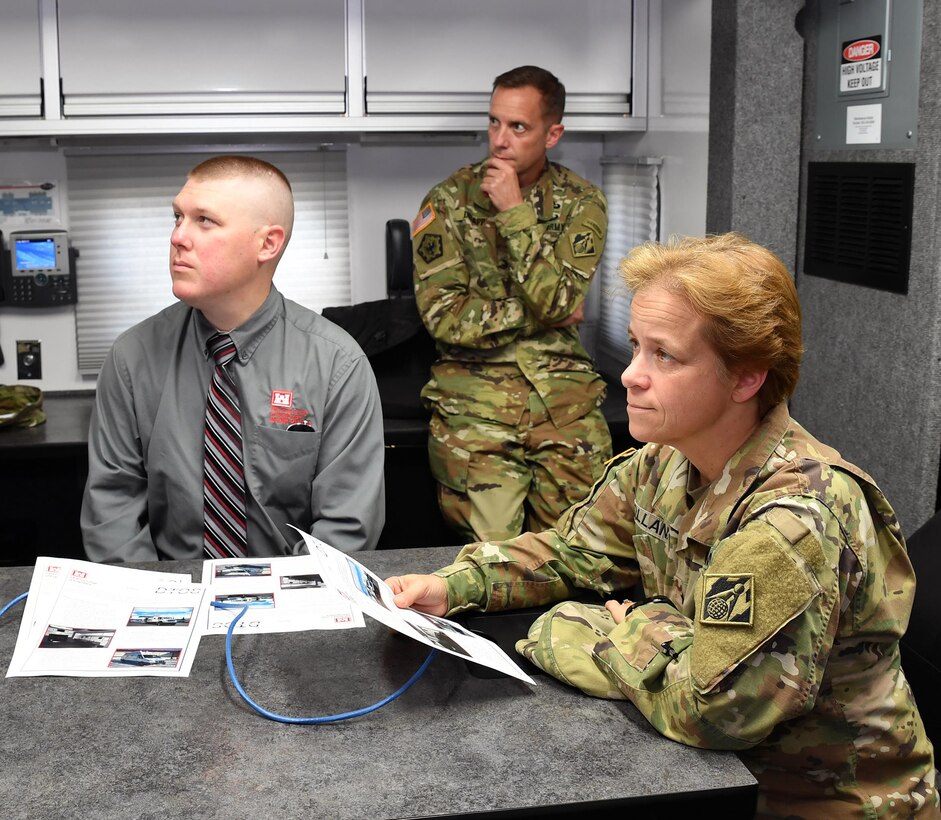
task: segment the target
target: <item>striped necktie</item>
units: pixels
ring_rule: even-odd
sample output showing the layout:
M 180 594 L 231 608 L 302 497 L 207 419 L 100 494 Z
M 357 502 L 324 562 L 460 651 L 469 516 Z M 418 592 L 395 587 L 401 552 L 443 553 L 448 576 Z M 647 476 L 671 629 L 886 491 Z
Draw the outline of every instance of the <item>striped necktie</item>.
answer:
M 209 558 L 241 557 L 247 554 L 246 513 L 240 406 L 237 386 L 225 368 L 233 360 L 237 351 L 229 335 L 218 333 L 209 338 L 208 347 L 215 360 L 215 367 L 208 393 L 206 413 L 204 462 L 204 551 Z

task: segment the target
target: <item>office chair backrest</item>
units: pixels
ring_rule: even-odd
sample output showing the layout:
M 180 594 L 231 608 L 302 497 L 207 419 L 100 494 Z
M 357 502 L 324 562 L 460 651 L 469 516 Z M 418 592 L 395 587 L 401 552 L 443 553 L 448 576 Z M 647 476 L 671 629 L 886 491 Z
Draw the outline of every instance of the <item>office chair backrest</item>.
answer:
M 935 746 L 936 756 L 941 748 L 941 703 L 937 697 L 941 687 L 941 595 L 938 588 L 941 583 L 941 511 L 938 511 L 907 540 L 908 550 L 916 574 L 916 593 L 909 627 L 901 641 L 902 667 L 909 682 L 929 737 Z
M 386 222 L 386 258 L 387 294 L 389 298 L 397 298 L 414 295 L 413 284 L 413 265 L 412 248 L 409 222 L 403 219 L 391 219 Z
M 378 383 L 384 417 L 397 419 L 428 418 L 429 412 L 420 399 L 421 389 L 429 379 L 431 366 L 436 356 L 435 343 L 425 328 L 417 309 L 412 282 L 412 253 L 409 221 L 394 218 L 386 223 L 387 277 L 387 298 L 350 306 L 326 307 L 321 315 L 347 330 L 359 344 L 369 359 Z

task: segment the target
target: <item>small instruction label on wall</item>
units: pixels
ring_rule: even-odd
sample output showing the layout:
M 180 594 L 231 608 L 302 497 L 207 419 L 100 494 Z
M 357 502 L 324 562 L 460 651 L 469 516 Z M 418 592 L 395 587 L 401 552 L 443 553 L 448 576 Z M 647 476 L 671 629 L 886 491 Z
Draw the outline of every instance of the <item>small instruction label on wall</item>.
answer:
M 882 104 L 871 104 L 870 105 L 848 106 L 846 112 L 846 144 L 877 144 L 881 142 L 882 122 Z

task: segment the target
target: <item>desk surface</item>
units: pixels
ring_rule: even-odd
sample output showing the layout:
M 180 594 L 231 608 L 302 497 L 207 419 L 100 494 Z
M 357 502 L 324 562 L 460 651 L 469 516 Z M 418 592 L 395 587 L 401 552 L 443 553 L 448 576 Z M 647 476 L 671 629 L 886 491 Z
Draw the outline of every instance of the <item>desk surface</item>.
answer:
M 44 395 L 43 404 L 47 419 L 45 423 L 29 428 L 6 428 L 0 431 L 0 456 L 6 453 L 12 455 L 28 452 L 30 456 L 56 455 L 62 452 L 87 447 L 90 418 L 94 399 L 93 391 Z
M 79 449 L 83 450 L 87 446 L 89 425 L 94 397 L 94 390 L 46 394 L 43 399 L 48 421 L 33 428 L 12 428 L 0 430 L 0 457 L 27 453 L 31 456 L 54 455 Z M 623 386 L 611 384 L 601 409 L 610 427 L 616 450 L 634 442 L 629 437 Z M 427 440 L 427 421 L 423 418 L 384 418 L 385 444 L 397 446 L 410 445 L 425 447 Z
M 0 802 L 5 817 L 56 818 L 198 817 L 203 818 L 396 818 L 486 814 L 486 818 L 566 814 L 580 803 L 579 816 L 631 805 L 631 818 L 647 816 L 640 802 L 721 798 L 725 817 L 734 817 L 733 804 L 753 805 L 755 781 L 733 753 L 696 751 L 659 736 L 630 704 L 589 698 L 542 675 L 534 687 L 512 679 L 477 677 L 462 659 L 439 653 L 421 679 L 401 697 L 365 716 L 325 725 L 289 725 L 265 719 L 246 706 L 232 687 L 225 665 L 224 636 L 204 636 L 189 678 L 4 678 L 0 699 L 3 775 L 0 779 Z M 233 660 L 242 685 L 256 702 L 275 713 L 302 716 L 335 714 L 375 704 L 406 681 L 427 656 L 427 648 L 367 618 L 365 629 L 236 637 Z M 357 558 L 383 577 L 398 571 L 429 571 L 451 559 L 454 547 L 363 552 Z M 31 567 L 0 568 L 0 604 L 28 589 Z M 0 618 L 0 659 L 7 665 L 15 643 L 22 604 Z M 199 580 L 199 561 L 139 566 L 189 572 Z

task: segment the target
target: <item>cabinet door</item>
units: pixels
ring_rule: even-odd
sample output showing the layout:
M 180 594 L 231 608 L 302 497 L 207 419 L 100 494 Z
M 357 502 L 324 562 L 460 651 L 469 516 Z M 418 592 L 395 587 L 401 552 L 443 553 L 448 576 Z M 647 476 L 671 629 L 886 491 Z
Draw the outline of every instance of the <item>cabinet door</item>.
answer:
M 493 79 L 505 71 L 525 63 L 540 66 L 554 73 L 567 88 L 566 114 L 630 114 L 632 81 L 632 0 L 479 0 L 445 3 L 440 0 L 364 0 L 364 28 L 367 113 L 486 113 Z
M 69 0 L 58 4 L 60 65 L 65 116 L 124 114 L 297 113 L 343 113 L 345 109 L 345 0 L 95 0 Z
M 41 113 L 41 79 L 39 17 L 37 0 L 3 0 L 3 8 L 0 14 L 0 52 L 3 68 L 0 72 L 0 116 L 38 117 Z

